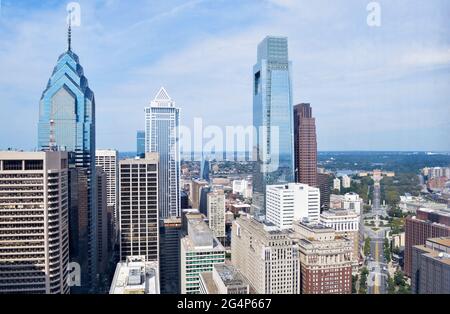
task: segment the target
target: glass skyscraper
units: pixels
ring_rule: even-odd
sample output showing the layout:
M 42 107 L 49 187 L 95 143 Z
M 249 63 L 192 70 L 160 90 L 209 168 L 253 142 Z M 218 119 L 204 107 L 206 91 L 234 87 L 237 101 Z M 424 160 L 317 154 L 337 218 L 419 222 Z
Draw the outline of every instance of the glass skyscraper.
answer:
M 291 64 L 288 57 L 288 41 L 286 37 L 276 37 L 268 36 L 258 45 L 257 62 L 253 69 L 253 124 L 256 130 L 254 142 L 254 156 L 256 161 L 253 176 L 253 210 L 255 214 L 265 215 L 265 191 L 267 185 L 294 182 L 293 127 L 293 118 Z
M 90 277 L 90 286 L 94 283 L 97 266 L 96 260 L 97 248 L 97 215 L 95 173 L 95 105 L 94 93 L 90 89 L 78 56 L 71 49 L 71 31 L 69 26 L 69 41 L 68 50 L 60 56 L 41 98 L 40 103 L 38 130 L 38 147 L 42 150 L 59 150 L 71 152 L 71 166 L 80 169 L 85 169 L 88 177 L 88 205 L 88 222 L 80 222 L 77 217 L 71 217 L 71 228 L 75 228 L 72 222 L 78 223 L 88 229 L 88 265 Z
M 175 102 L 171 99 L 166 90 L 162 87 L 159 91 L 149 107 L 145 109 L 146 114 L 145 145 L 146 152 L 156 152 L 160 154 L 159 171 L 159 218 L 164 219 L 176 217 L 180 217 L 181 213 L 180 210 L 181 206 L 180 197 L 180 162 L 179 133 L 180 113 L 179 108 L 175 108 Z
M 137 151 L 137 156 L 140 157 L 144 157 L 145 155 L 145 132 L 144 130 L 141 130 L 137 131 L 136 141 Z

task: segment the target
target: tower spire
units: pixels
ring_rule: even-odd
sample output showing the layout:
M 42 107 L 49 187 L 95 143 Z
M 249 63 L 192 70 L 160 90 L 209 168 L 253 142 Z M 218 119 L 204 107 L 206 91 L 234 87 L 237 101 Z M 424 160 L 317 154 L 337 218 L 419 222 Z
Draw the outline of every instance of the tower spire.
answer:
M 71 51 L 72 32 L 71 24 L 72 20 L 72 9 L 69 13 L 69 20 L 68 24 L 69 22 L 68 29 L 68 51 Z

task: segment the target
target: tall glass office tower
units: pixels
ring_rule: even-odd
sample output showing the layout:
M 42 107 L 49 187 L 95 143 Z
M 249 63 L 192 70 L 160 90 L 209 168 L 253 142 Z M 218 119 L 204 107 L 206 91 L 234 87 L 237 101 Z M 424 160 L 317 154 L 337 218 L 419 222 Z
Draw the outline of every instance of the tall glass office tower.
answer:
M 83 67 L 80 65 L 79 58 L 71 49 L 71 29 L 69 25 L 68 48 L 59 58 L 40 100 L 40 107 L 38 129 L 38 147 L 42 150 L 61 150 L 71 152 L 71 166 L 80 169 L 85 169 L 88 176 L 88 205 L 88 220 L 87 224 L 88 242 L 88 263 L 91 286 L 94 282 L 97 266 L 96 260 L 97 248 L 97 217 L 95 171 L 95 103 L 94 94 L 88 86 L 88 81 L 84 75 Z M 72 222 L 77 222 L 84 227 L 86 223 L 78 221 L 78 217 L 71 217 L 71 227 L 74 227 Z
M 156 152 L 160 154 L 159 173 L 159 218 L 164 219 L 176 217 L 180 217 L 181 213 L 180 210 L 181 206 L 180 197 L 180 162 L 179 133 L 180 113 L 179 108 L 175 108 L 175 102 L 171 99 L 166 90 L 162 87 L 159 91 L 149 107 L 145 109 L 146 114 L 145 145 L 146 152 Z
M 258 45 L 257 62 L 253 69 L 253 123 L 256 130 L 254 142 L 254 157 L 256 161 L 253 176 L 253 212 L 258 215 L 265 215 L 265 193 L 267 185 L 294 182 L 293 127 L 291 63 L 288 58 L 288 41 L 286 37 L 276 37 L 268 36 Z

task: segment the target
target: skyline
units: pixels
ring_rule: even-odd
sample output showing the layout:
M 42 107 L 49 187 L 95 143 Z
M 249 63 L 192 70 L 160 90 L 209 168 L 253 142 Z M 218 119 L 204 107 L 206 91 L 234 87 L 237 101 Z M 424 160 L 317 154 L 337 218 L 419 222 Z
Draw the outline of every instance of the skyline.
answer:
M 167 3 L 144 1 L 127 11 L 120 9 L 127 5 L 125 1 L 106 0 L 94 2 L 81 1 L 82 24 L 72 31 L 72 48 L 79 56 L 96 97 L 97 115 L 97 147 L 134 151 L 136 131 L 144 128 L 144 108 L 149 105 L 155 90 L 165 85 L 181 108 L 181 124 L 189 126 L 195 117 L 202 117 L 204 126 L 252 125 L 252 67 L 256 60 L 255 46 L 267 35 L 287 36 L 289 40 L 289 54 L 293 64 L 293 105 L 303 102 L 311 103 L 317 121 L 318 151 L 450 151 L 450 145 L 445 136 L 450 130 L 448 105 L 450 74 L 450 37 L 446 22 L 450 16 L 450 3 L 436 0 L 431 3 L 409 2 L 409 6 L 379 1 L 382 8 L 382 23 L 380 28 L 371 28 L 366 23 L 368 1 L 358 0 L 334 3 L 323 1 L 306 6 L 304 1 L 275 0 L 269 1 L 171 1 Z M 0 72 L 10 74 L 0 78 L 0 97 L 2 104 L 0 148 L 34 149 L 40 95 L 58 57 L 67 47 L 65 2 L 50 1 L 2 1 L 0 23 Z M 234 15 L 230 14 L 237 2 L 241 9 Z M 260 13 L 262 19 L 250 19 L 255 12 Z M 375 125 L 371 122 L 381 118 L 388 120 Z M 110 19 L 120 11 L 122 19 Z M 240 112 L 231 118 L 230 112 Z M 385 113 L 395 105 L 396 110 Z M 116 59 L 124 60 L 118 65 Z

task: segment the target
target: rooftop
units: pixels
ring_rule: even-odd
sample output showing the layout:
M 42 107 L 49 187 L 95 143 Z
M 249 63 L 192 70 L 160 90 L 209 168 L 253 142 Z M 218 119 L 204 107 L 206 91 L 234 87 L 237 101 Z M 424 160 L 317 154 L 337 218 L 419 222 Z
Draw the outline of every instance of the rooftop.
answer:
M 122 262 L 118 263 L 116 269 L 110 290 L 110 294 L 160 294 L 159 285 L 159 279 L 158 262 L 155 261 L 151 262 L 145 262 L 145 257 L 128 257 L 126 262 Z

